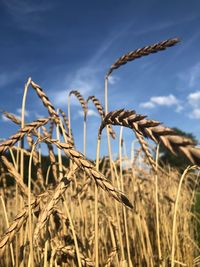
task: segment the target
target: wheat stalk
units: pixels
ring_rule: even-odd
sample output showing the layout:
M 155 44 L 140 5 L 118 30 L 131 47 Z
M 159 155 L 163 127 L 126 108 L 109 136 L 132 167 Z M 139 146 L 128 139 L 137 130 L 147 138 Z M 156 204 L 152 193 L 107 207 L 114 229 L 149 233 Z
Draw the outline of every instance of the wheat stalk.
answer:
M 69 121 L 65 113 L 62 109 L 59 109 L 59 111 L 61 114 L 63 118 L 65 125 L 66 126 L 68 131 L 68 135 L 70 136 L 72 144 L 74 145 L 74 140 L 72 130 L 70 127 Z
M 38 151 L 37 153 L 34 149 L 33 151 L 32 149 L 34 144 L 33 138 L 32 138 L 31 134 L 28 134 L 27 137 L 27 141 L 29 145 L 29 146 L 32 151 L 33 161 L 34 164 L 36 168 L 37 178 L 39 184 L 44 190 L 44 179 L 41 166 L 41 161 L 40 163 L 39 158 Z
M 48 148 L 50 161 L 51 163 L 52 170 L 55 181 L 56 181 L 58 176 L 58 172 L 56 164 L 56 159 L 53 148 L 52 144 L 51 144 L 47 142 L 46 143 Z M 52 138 L 51 137 L 51 136 L 47 131 L 45 127 L 42 127 L 43 133 L 44 133 L 44 137 Z

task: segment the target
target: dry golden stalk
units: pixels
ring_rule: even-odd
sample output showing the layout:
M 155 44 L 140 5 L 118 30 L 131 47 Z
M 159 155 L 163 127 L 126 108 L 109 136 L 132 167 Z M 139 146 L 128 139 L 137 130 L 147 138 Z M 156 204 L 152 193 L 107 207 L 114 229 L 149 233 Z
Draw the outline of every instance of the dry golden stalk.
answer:
M 111 66 L 106 76 L 107 77 L 112 73 L 114 69 L 116 69 L 130 61 L 132 61 L 143 56 L 149 55 L 149 54 L 164 50 L 167 48 L 172 46 L 178 43 L 179 41 L 178 37 L 173 39 L 169 39 L 152 45 L 137 49 L 126 54 L 121 57 L 113 64 Z
M 104 266 L 106 267 L 110 267 L 113 259 L 116 255 L 117 251 L 117 248 L 114 248 L 109 255 L 107 260 Z
M 29 209 L 28 207 L 25 207 L 15 218 L 8 229 L 7 229 L 5 233 L 0 239 L 0 256 L 2 257 L 5 251 L 6 244 L 7 245 L 11 243 L 14 238 L 16 234 L 20 229 L 22 226 L 26 221 L 28 217 Z M 40 202 L 40 197 L 37 197 L 39 198 L 33 200 L 31 204 L 31 208 L 32 210 L 36 208 Z
M 36 91 L 39 97 L 42 101 L 45 107 L 48 109 L 49 115 L 55 119 L 56 123 L 59 123 L 59 117 L 54 107 L 47 96 L 46 95 L 42 88 L 38 85 L 36 84 L 32 81 L 31 80 L 31 85 Z
M 41 230 L 45 225 L 49 218 L 52 213 L 55 206 L 58 202 L 68 187 L 70 183 L 70 176 L 69 174 L 69 178 L 63 177 L 59 183 L 52 198 L 51 199 L 44 208 L 41 213 L 39 217 L 38 222 L 35 229 L 34 234 L 34 240 L 36 241 L 38 238 Z
M 39 97 L 42 101 L 44 106 L 48 109 L 49 115 L 50 113 L 51 118 L 53 117 L 55 122 L 59 125 L 60 128 L 59 128 L 63 133 L 67 139 L 68 142 L 72 143 L 72 139 L 71 138 L 65 130 L 64 128 L 61 127 L 61 124 L 60 119 L 53 105 L 50 101 L 49 99 L 41 87 L 33 82 L 32 80 L 31 83 L 32 86 L 36 91 Z M 52 126 L 50 129 L 50 136 L 52 136 L 53 123 Z M 61 129 L 62 128 L 62 131 Z
M 91 182 L 91 180 L 92 179 L 88 178 L 81 188 L 77 188 L 76 192 L 72 197 L 72 198 L 76 198 L 78 194 L 80 197 L 80 198 L 84 198 L 84 197 L 87 192 L 87 190 Z
M 149 150 L 148 145 L 144 138 L 142 134 L 141 134 L 136 131 L 135 130 L 135 134 L 143 150 L 146 155 L 148 160 L 154 171 L 156 171 L 156 163 L 152 155 Z
M 70 136 L 71 140 L 71 142 L 74 146 L 74 140 L 72 130 L 69 126 L 69 121 L 66 115 L 63 110 L 59 109 L 59 111 L 61 114 L 63 118 L 65 124 L 67 128 L 68 133 L 66 133 Z
M 49 135 L 51 139 L 52 137 L 54 125 L 54 121 L 52 119 L 50 122 L 49 131 Z
M 105 115 L 105 113 L 103 107 L 98 99 L 94 96 L 89 96 L 87 100 L 88 103 L 90 99 L 94 104 L 101 117 L 102 121 L 104 119 Z M 110 126 L 112 125 L 108 125 L 109 133 L 114 140 L 116 137 L 116 135 L 112 127 Z
M 25 125 L 25 127 L 21 129 L 14 135 L 13 135 L 7 140 L 1 143 L 0 144 L 0 154 L 3 154 L 8 148 L 13 146 L 16 142 L 22 139 L 25 135 L 30 133 L 34 130 L 35 130 L 40 127 L 46 124 L 51 119 L 49 118 L 42 118 L 35 121 L 34 121 L 30 123 Z
M 26 185 L 27 184 L 24 184 L 21 178 L 21 176 L 17 171 L 13 165 L 13 164 L 8 161 L 6 157 L 2 155 L 0 159 L 1 159 L 1 160 L 4 164 L 8 170 L 9 174 L 11 174 L 15 180 L 24 196 L 28 197 L 28 189 Z
M 51 144 L 47 142 L 47 144 L 46 142 L 49 152 L 49 156 L 51 164 L 52 170 L 53 175 L 55 180 L 56 181 L 58 177 L 58 171 L 56 163 L 56 159 L 53 148 L 52 144 Z M 50 135 L 47 131 L 45 127 L 42 127 L 44 135 L 44 137 L 49 137 Z
M 96 170 L 96 168 L 94 164 L 85 158 L 85 156 L 81 153 L 75 150 L 71 144 L 63 143 L 61 143 L 56 140 L 51 140 L 47 139 L 46 141 L 50 142 L 56 145 L 59 149 L 63 150 L 66 155 L 75 163 L 76 163 L 79 168 L 86 172 L 89 177 L 94 179 L 95 183 L 99 186 L 111 196 L 121 203 L 131 208 L 133 208 L 132 204 L 130 202 L 123 192 L 121 192 L 112 185 L 111 183 L 103 174 Z
M 30 157 L 31 154 L 30 151 L 29 151 L 25 149 L 14 146 L 13 145 L 12 150 L 17 151 L 23 151 L 23 154 L 26 156 Z
M 108 124 L 124 126 L 132 129 L 143 135 L 144 137 L 148 137 L 157 143 L 162 142 L 164 146 L 174 154 L 181 153 L 184 155 L 193 163 L 200 164 L 200 148 L 194 147 L 194 143 L 191 139 L 187 138 L 177 135 L 173 129 L 162 126 L 159 126 L 160 122 L 152 120 L 146 120 L 144 116 L 136 114 L 134 111 L 128 111 L 121 109 L 108 113 L 101 125 L 99 130 L 99 134 L 101 134 L 103 128 Z
M 62 109 L 59 109 L 59 113 L 60 112 L 62 116 L 66 127 L 68 132 L 69 132 L 69 121 L 65 113 Z
M 2 111 L 3 115 L 7 118 L 11 120 L 13 122 L 18 125 L 21 125 L 21 120 L 15 116 L 15 115 L 5 111 Z
M 84 116 L 88 115 L 87 114 L 88 109 L 87 104 L 87 103 L 84 99 L 82 95 L 76 90 L 74 90 L 70 92 L 69 95 L 69 96 L 74 95 L 76 96 L 80 103 L 84 112 Z
M 41 185 L 44 189 L 44 179 L 42 171 L 41 164 L 39 160 L 39 156 L 37 152 L 34 149 L 32 152 L 33 160 L 33 162 L 36 168 L 37 175 L 37 179 L 39 183 L 39 185 Z M 27 140 L 30 148 L 32 150 L 34 142 L 32 137 L 29 133 L 27 136 Z

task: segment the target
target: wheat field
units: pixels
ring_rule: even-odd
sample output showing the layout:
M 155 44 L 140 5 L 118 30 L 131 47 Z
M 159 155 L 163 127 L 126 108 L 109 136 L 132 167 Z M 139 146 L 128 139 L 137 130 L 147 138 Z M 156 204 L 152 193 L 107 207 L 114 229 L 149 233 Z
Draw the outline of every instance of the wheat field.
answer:
M 21 119 L 6 111 L 2 111 L 3 115 L 13 123 L 18 125 L 19 129 L 16 133 L 0 143 L 0 266 L 79 266 L 134 266 L 164 266 L 200 266 L 200 249 L 197 239 L 198 235 L 197 226 L 200 221 L 200 216 L 194 208 L 199 181 L 200 148 L 196 147 L 192 140 L 176 134 L 173 129 L 164 126 L 158 121 L 150 119 L 132 110 L 123 109 L 108 111 L 108 81 L 111 73 L 125 64 L 141 57 L 164 50 L 176 44 L 179 40 L 174 38 L 135 50 L 119 58 L 109 69 L 105 77 L 105 104 L 100 103 L 96 96 L 82 96 L 80 91 L 72 91 L 66 96 L 67 112 L 55 108 L 43 89 L 30 78 L 25 85 L 22 106 Z M 98 112 L 101 120 L 97 133 L 96 156 L 95 160 L 89 160 L 86 155 L 87 117 L 89 103 L 94 105 Z M 83 109 L 83 153 L 77 150 L 71 125 L 70 99 L 75 96 Z M 29 123 L 25 123 L 26 100 L 27 90 L 34 90 L 49 113 L 49 117 L 38 119 Z M 159 148 L 160 144 L 177 156 L 186 157 L 191 163 L 183 173 L 169 166 L 160 166 L 159 161 Z M 131 159 L 124 152 L 123 127 L 130 128 L 133 141 L 138 140 L 140 148 L 132 148 Z M 104 130 L 107 135 L 107 146 L 108 156 L 100 158 L 101 137 Z M 117 158 L 113 157 L 110 138 L 116 139 L 119 153 Z M 41 142 L 47 147 L 48 155 L 44 156 L 40 148 Z M 115 135 L 115 127 L 120 127 L 120 136 Z M 156 143 L 153 148 L 148 144 L 148 139 Z

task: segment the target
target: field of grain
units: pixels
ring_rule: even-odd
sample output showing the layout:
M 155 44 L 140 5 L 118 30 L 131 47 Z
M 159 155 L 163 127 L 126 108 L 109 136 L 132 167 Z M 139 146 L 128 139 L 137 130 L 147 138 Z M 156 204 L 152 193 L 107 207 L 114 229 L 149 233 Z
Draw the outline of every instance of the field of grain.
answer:
M 20 119 L 7 111 L 3 111 L 3 115 L 19 126 L 19 130 L 8 139 L 0 142 L 0 266 L 119 266 L 172 266 L 200 266 L 200 250 L 197 239 L 197 225 L 199 224 L 200 216 L 194 209 L 199 180 L 200 149 L 194 145 L 192 140 L 178 135 L 170 128 L 161 125 L 159 121 L 152 120 L 132 110 L 121 109 L 108 112 L 108 79 L 113 71 L 125 64 L 140 57 L 161 51 L 176 44 L 179 39 L 171 39 L 133 51 L 119 58 L 110 68 L 105 78 L 105 103 L 104 107 L 95 96 L 90 96 L 85 100 L 79 91 L 71 91 L 68 97 L 68 112 L 55 108 L 43 89 L 29 78 L 25 86 L 22 104 L 22 115 Z M 94 161 L 88 160 L 86 155 L 87 115 L 89 102 L 95 106 L 101 118 L 101 124 L 96 134 L 98 138 L 96 149 L 96 157 Z M 84 114 L 83 129 L 83 153 L 77 151 L 70 120 L 70 97 L 76 97 L 83 109 Z M 28 90 L 34 90 L 48 111 L 49 117 L 36 120 L 27 124 L 23 123 L 26 107 L 26 96 Z M 161 142 L 172 154 L 187 157 L 191 164 L 182 174 L 177 170 L 167 166 L 159 166 L 159 146 Z M 141 149 L 133 149 L 131 158 L 127 158 L 123 148 L 123 127 L 129 127 L 132 131 L 133 140 L 138 140 Z M 103 131 L 107 132 L 108 156 L 100 158 L 101 135 Z M 117 139 L 119 154 L 116 160 L 113 156 L 109 138 Z M 44 162 L 40 146 L 41 142 L 45 144 L 48 150 L 48 167 L 44 167 Z M 154 141 L 155 147 L 151 148 L 148 144 L 148 139 Z M 119 137 L 115 133 L 115 127 L 121 127 Z

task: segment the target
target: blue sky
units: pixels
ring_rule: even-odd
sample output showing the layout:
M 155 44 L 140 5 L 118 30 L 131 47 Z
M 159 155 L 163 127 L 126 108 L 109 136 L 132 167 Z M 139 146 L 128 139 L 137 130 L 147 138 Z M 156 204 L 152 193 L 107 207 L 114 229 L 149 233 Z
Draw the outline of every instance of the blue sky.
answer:
M 67 97 L 70 90 L 78 89 L 86 99 L 90 95 L 94 95 L 104 103 L 104 77 L 109 67 L 115 60 L 126 52 L 170 38 L 178 36 L 182 40 L 179 44 L 163 52 L 136 60 L 114 71 L 109 86 L 109 110 L 121 108 L 134 109 L 138 113 L 146 114 L 149 118 L 162 121 L 166 125 L 172 127 L 176 126 L 185 131 L 194 133 L 200 141 L 200 51 L 199 47 L 200 39 L 200 1 L 175 0 L 171 1 L 148 0 L 144 1 L 127 0 L 75 1 L 60 1 L 0 0 L 0 94 L 0 108 L 19 115 L 22 99 L 24 85 L 29 76 L 43 88 L 56 108 L 61 108 L 67 112 Z M 97 131 L 100 121 L 90 103 L 90 115 L 88 119 L 87 153 L 90 158 L 95 155 Z M 30 88 L 28 93 L 26 122 L 30 122 L 40 116 L 47 116 L 47 112 L 36 95 L 34 90 Z M 82 125 L 81 108 L 77 100 L 73 96 L 71 111 L 73 132 L 78 149 L 82 151 Z M 0 116 L 0 138 L 6 138 L 15 132 L 17 128 Z M 128 128 L 124 133 L 128 153 L 134 136 Z M 106 140 L 103 136 L 102 153 L 106 153 Z

